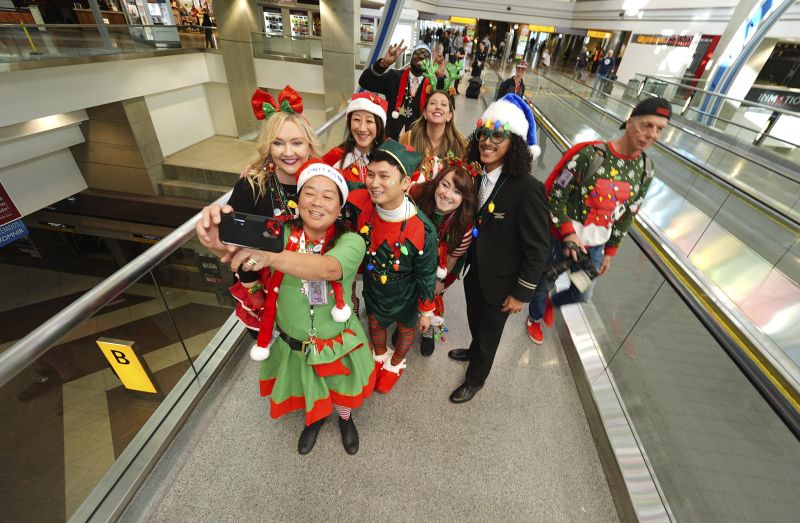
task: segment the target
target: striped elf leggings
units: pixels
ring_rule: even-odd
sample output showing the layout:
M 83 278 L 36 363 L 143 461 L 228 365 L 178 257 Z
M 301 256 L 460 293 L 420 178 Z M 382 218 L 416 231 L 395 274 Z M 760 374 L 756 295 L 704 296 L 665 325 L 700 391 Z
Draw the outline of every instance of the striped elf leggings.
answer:
M 406 326 L 397 321 L 398 336 L 391 362 L 392 365 L 398 365 L 405 357 L 411 347 L 415 337 L 415 328 Z M 374 351 L 376 355 L 381 355 L 385 353 L 387 349 L 387 329 L 382 326 L 374 315 L 368 315 L 368 322 L 369 332 Z

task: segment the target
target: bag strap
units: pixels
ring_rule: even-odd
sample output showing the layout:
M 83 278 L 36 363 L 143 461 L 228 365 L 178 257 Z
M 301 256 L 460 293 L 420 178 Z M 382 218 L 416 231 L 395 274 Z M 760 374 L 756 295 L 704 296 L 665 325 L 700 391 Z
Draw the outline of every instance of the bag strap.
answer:
M 576 176 L 575 181 L 576 185 L 581 186 L 585 179 L 591 179 L 596 172 L 603 164 L 605 160 L 605 150 L 595 145 L 593 146 L 593 157 L 587 170 L 581 175 Z

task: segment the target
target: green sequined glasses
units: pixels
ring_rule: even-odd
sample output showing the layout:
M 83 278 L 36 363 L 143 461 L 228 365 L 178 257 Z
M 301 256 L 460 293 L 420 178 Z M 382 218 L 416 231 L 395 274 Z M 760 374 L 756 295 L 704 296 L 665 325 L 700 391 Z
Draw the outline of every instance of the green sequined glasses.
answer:
M 508 136 L 508 131 L 504 130 L 500 130 L 488 129 L 484 127 L 475 129 L 473 135 L 475 139 L 480 142 L 485 142 L 488 138 L 493 144 L 497 145 L 503 142 Z

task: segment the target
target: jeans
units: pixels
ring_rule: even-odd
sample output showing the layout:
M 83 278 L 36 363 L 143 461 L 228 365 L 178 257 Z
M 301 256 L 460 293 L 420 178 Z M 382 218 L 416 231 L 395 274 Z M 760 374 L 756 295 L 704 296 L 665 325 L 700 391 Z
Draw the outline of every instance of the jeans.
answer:
M 539 321 L 543 316 L 547 297 L 554 284 L 547 281 L 543 274 L 537 286 L 529 306 L 529 319 Z M 593 292 L 594 282 L 589 287 L 583 294 L 571 284 L 569 288 L 552 296 L 551 300 L 553 307 L 560 307 L 564 305 L 589 301 Z M 548 260 L 548 265 L 564 259 L 563 246 L 560 241 L 551 236 Z M 585 248 L 598 271 L 604 259 L 604 245 L 599 245 Z
M 607 78 L 608 77 L 604 75 L 598 74 L 595 77 L 592 87 L 593 91 L 592 96 L 600 94 L 603 87 Z

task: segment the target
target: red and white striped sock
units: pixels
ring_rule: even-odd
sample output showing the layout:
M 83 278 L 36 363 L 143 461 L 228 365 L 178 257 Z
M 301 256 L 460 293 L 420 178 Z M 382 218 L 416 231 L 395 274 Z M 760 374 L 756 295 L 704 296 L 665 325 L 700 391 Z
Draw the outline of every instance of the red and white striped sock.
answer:
M 334 404 L 333 406 L 340 418 L 345 421 L 349 420 L 351 416 L 351 408 L 338 405 Z

